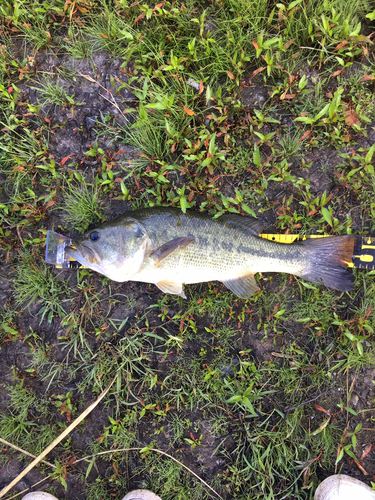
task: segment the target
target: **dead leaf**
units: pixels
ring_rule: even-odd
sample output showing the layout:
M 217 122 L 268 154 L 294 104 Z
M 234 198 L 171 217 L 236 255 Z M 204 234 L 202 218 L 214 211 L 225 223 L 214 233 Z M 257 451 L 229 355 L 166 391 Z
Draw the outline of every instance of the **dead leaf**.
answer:
M 356 464 L 357 466 L 361 471 L 364 475 L 369 475 L 359 462 L 357 460 L 353 459 L 353 460 Z
M 255 49 L 258 50 L 259 47 L 258 46 L 257 42 L 254 40 L 252 40 L 252 43 Z
M 62 159 L 60 164 L 62 165 L 60 166 L 63 166 L 71 156 L 75 155 L 73 153 L 69 155 Z
M 359 124 L 359 118 L 357 114 L 354 110 L 349 110 L 344 113 L 345 121 L 348 126 L 351 126 Z
M 163 6 L 165 2 L 165 0 L 164 1 L 156 5 L 153 10 L 155 11 L 155 10 L 160 8 L 163 7 Z
M 344 68 L 341 68 L 343 69 L 337 71 L 331 75 L 331 77 L 335 77 L 339 75 L 343 72 Z
M 363 82 L 373 80 L 375 79 L 375 76 L 373 75 L 369 75 L 367 74 L 363 76 L 359 81 L 359 82 Z
M 203 82 L 204 81 L 200 80 L 199 87 L 199 94 L 200 94 L 202 93 L 204 89 Z
M 101 37 L 106 39 L 110 39 L 110 36 L 109 36 L 105 34 L 99 34 L 100 37 L 101 35 Z
M 138 23 L 137 22 L 145 17 L 145 12 L 143 12 L 134 20 L 134 24 Z
M 231 72 L 227 71 L 227 74 L 230 79 L 234 80 L 235 78 L 233 74 Z
M 343 47 L 350 42 L 346 41 L 348 40 L 344 40 L 344 41 L 337 45 L 335 49 L 333 50 L 336 51 Z
M 298 142 L 298 144 L 307 138 L 308 138 L 312 131 L 313 130 L 307 130 L 302 136 Z
M 372 446 L 372 444 L 370 444 L 363 452 L 361 456 L 361 461 L 363 461 L 367 456 L 371 450 Z
M 55 201 L 51 200 L 50 199 L 46 205 L 47 210 L 48 208 L 55 204 Z
M 195 114 L 195 112 L 191 110 L 186 106 L 184 104 L 184 109 L 186 113 L 190 116 L 196 115 Z
M 314 436 L 318 434 L 324 430 L 326 428 L 330 421 L 330 417 L 322 423 L 319 428 L 315 430 L 315 431 L 311 433 L 311 436 Z
M 314 405 L 317 410 L 329 415 L 331 413 L 329 412 L 319 405 L 315 404 Z
M 256 75 L 260 73 L 266 69 L 266 67 L 261 67 L 256 70 L 254 70 L 250 79 L 250 83 L 251 81 Z
M 290 46 L 296 39 L 294 39 L 296 38 L 292 39 L 287 42 L 283 45 L 283 49 L 285 50 L 289 48 Z
M 289 73 L 289 72 L 282 68 L 284 72 L 288 74 L 289 78 L 289 85 L 292 85 L 294 81 L 296 78 L 295 76 Z

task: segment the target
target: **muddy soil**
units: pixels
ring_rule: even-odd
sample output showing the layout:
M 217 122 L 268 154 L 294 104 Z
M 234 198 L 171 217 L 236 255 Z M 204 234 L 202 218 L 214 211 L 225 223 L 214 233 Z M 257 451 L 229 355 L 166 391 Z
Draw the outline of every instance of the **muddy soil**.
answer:
M 39 51 L 32 71 L 56 77 L 59 67 L 74 69 L 72 80 L 58 77 L 76 103 L 72 108 L 43 104 L 39 114 L 49 120 L 51 132 L 48 151 L 58 165 L 69 171 L 69 157 L 79 164 L 79 172 L 86 176 L 92 175 L 100 165 L 84 155 L 96 141 L 98 146 L 117 159 L 115 176 L 123 177 L 124 172 L 121 167 L 138 153 L 115 137 L 109 139 L 100 133 L 100 125 L 103 119 L 126 129 L 128 122 L 122 111 L 134 101 L 134 95 L 124 87 L 118 94 L 114 93 L 110 80 L 111 75 L 116 81 L 127 82 L 127 77 L 121 61 L 103 52 L 96 52 L 90 60 L 76 60 L 66 55 Z M 48 389 L 48 378 L 43 383 L 33 371 L 32 354 L 33 338 L 22 340 L 32 332 L 38 336 L 48 351 L 50 361 L 64 362 L 67 355 L 60 340 L 68 335 L 59 317 L 53 318 L 49 325 L 46 320 L 40 322 L 39 306 L 37 302 L 20 312 L 14 320 L 20 338 L 15 341 L 4 340 L 0 352 L 0 414 L 9 412 L 9 387 L 15 384 L 15 376 L 24 380 L 24 387 L 31 387 L 41 400 L 45 395 L 63 395 L 71 391 L 73 402 L 77 408 L 75 416 L 95 400 L 97 394 L 83 394 L 78 390 L 82 375 L 79 370 L 65 380 L 61 372 Z M 310 425 L 316 430 L 329 416 L 341 430 L 345 428 L 345 412 L 340 412 L 337 405 L 346 398 L 344 387 L 352 389 L 351 406 L 357 414 L 348 431 L 353 431 L 353 426 L 362 423 L 363 429 L 358 437 L 357 456 L 366 451 L 361 466 L 366 476 L 348 455 L 342 462 L 341 471 L 369 484 L 375 480 L 375 448 L 368 448 L 374 443 L 373 412 L 375 393 L 375 369 L 367 368 L 359 373 L 343 373 L 331 379 L 329 390 L 319 397 L 313 386 L 310 391 L 305 378 L 303 384 L 306 405 L 311 405 Z M 219 453 L 220 435 L 212 431 L 212 426 L 203 408 L 193 408 L 183 416 L 190 420 L 190 427 L 185 429 L 179 440 L 171 447 L 170 441 L 173 431 L 167 416 L 161 432 L 146 415 L 137 422 L 138 446 L 143 448 L 153 443 L 153 447 L 176 455 L 190 469 L 208 482 L 226 471 L 227 465 L 223 453 Z M 258 331 L 256 318 L 249 317 L 241 326 L 233 340 L 233 365 L 238 362 L 238 352 L 250 348 L 255 361 L 260 365 L 266 361 L 280 364 L 293 362 L 282 355 L 283 348 L 295 342 L 308 346 L 312 354 L 315 347 L 299 324 L 284 322 L 285 334 L 264 336 L 264 332 Z M 93 313 L 111 319 L 122 320 L 127 318 L 130 326 L 147 311 L 150 306 L 163 299 L 164 294 L 153 286 L 136 283 L 111 284 L 111 292 L 102 293 L 100 307 Z M 61 460 L 66 464 L 90 454 L 90 445 L 102 437 L 111 409 L 102 402 L 70 436 L 69 452 L 62 443 L 48 455 L 48 461 Z M 335 194 L 341 189 L 335 179 L 335 168 L 342 160 L 333 148 L 328 147 L 324 150 L 312 151 L 308 170 L 295 169 L 300 175 L 312 178 L 311 188 L 314 194 Z M 132 475 L 128 471 L 142 465 L 137 452 L 133 452 L 115 468 L 107 461 L 98 458 L 88 477 L 88 481 L 114 474 L 112 494 L 117 498 L 126 489 L 142 487 L 145 483 L 141 472 Z M 52 486 L 59 498 L 82 500 L 86 498 L 84 486 L 87 463 L 83 462 L 72 466 L 66 475 L 67 492 L 58 480 L 49 479 L 39 486 L 43 490 Z M 13 304 L 13 284 L 17 252 L 1 253 L 0 302 L 10 309 Z M 11 448 L 1 444 L 0 488 L 6 485 L 27 465 L 25 459 L 11 453 Z M 149 362 L 161 381 L 167 376 L 176 359 L 176 351 L 172 349 L 168 357 L 161 353 L 152 355 Z M 244 90 L 243 104 L 250 109 L 268 100 L 268 89 L 254 85 Z M 71 237 L 77 233 L 66 225 L 64 211 L 49 211 L 49 216 L 42 221 L 45 229 L 60 230 L 65 227 Z M 14 489 L 22 491 L 46 477 L 46 469 L 42 466 L 34 468 Z M 127 203 L 105 198 L 103 202 L 105 216 L 112 218 L 130 209 Z M 98 340 L 91 328 L 87 336 L 90 347 L 95 351 L 103 341 L 115 347 L 126 330 L 121 331 L 113 338 L 109 336 Z M 66 414 L 50 408 L 51 414 L 41 417 L 40 424 L 52 423 L 58 427 L 68 425 Z M 186 359 L 198 359 L 200 350 L 207 346 L 189 339 L 184 345 L 183 352 Z M 20 85 L 23 101 L 37 104 L 39 92 L 26 82 Z M 70 290 L 77 290 L 77 277 L 75 271 L 52 271 L 69 284 Z M 221 440 L 220 451 L 230 453 L 237 443 L 238 435 L 230 435 Z M 359 207 L 346 202 L 354 221 L 353 232 L 362 230 Z M 277 202 L 291 190 L 287 184 L 267 193 L 271 201 Z M 189 438 L 192 433 L 201 436 L 204 447 L 191 448 L 183 438 Z M 269 295 L 279 290 L 278 281 L 262 281 L 262 286 Z M 147 314 L 149 325 L 153 329 L 162 323 L 159 312 Z M 83 293 L 77 293 L 67 312 L 85 305 Z M 375 138 L 374 128 L 369 127 L 369 134 L 358 147 L 371 145 Z M 91 279 L 92 287 L 99 292 L 104 288 L 100 277 L 94 275 Z M 318 469 L 319 480 L 335 472 L 335 465 L 329 470 Z M 211 325 L 208 315 L 198 326 L 200 332 Z M 133 299 L 111 304 L 110 298 L 116 295 Z M 227 365 L 222 368 L 226 376 L 230 376 L 232 367 Z M 273 223 L 272 214 L 264 214 L 270 228 Z M 215 341 L 208 333 L 205 338 L 208 346 Z M 124 478 L 120 486 L 116 485 L 117 477 Z M 188 287 L 188 294 L 200 288 Z M 227 498 L 231 498 L 231 492 L 222 493 Z M 321 409 L 317 412 L 312 404 L 318 405 Z M 43 259 L 41 251 L 35 258 Z M 294 407 L 291 399 L 289 407 Z

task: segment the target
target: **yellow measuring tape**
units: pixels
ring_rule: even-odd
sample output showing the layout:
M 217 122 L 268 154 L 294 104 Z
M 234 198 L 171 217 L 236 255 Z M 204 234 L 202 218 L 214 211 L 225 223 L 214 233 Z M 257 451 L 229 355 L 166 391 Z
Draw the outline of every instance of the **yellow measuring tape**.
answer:
M 348 267 L 371 270 L 375 269 L 375 237 L 362 236 L 361 247 L 360 251 L 352 257 L 352 262 L 348 264 Z M 259 234 L 259 237 L 279 243 L 290 244 L 297 241 L 304 241 L 313 238 L 318 238 L 329 237 L 329 235 L 308 235 L 286 234 Z M 70 258 L 70 268 L 85 268 L 80 263 Z M 56 265 L 57 268 L 62 268 L 62 265 Z
M 375 268 L 375 237 L 362 236 L 361 247 L 360 251 L 352 257 L 352 262 L 348 264 L 348 267 L 371 270 Z M 290 244 L 296 241 L 304 241 L 308 239 L 315 238 L 329 237 L 329 235 L 307 235 L 285 234 L 259 234 L 259 237 L 280 243 Z

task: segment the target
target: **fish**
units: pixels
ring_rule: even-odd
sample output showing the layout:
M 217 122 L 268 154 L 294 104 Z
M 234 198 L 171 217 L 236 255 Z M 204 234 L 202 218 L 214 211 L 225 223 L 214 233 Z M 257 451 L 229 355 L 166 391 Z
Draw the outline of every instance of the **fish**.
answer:
M 177 208 L 153 207 L 128 212 L 87 232 L 79 238 L 72 240 L 72 244 L 65 250 L 68 255 L 83 265 L 117 282 L 135 281 L 155 284 L 161 291 L 186 298 L 183 286 L 195 283 L 219 281 L 240 298 L 246 299 L 252 296 L 259 288 L 254 276 L 258 272 L 279 272 L 292 274 L 311 282 L 324 284 L 328 288 L 345 292 L 354 289 L 354 275 L 346 269 L 360 245 L 360 237 L 352 235 L 325 237 L 287 244 L 270 241 L 257 236 L 263 231 L 263 223 L 256 218 L 234 214 L 224 214 L 214 220 L 208 213 L 188 211 L 184 213 Z

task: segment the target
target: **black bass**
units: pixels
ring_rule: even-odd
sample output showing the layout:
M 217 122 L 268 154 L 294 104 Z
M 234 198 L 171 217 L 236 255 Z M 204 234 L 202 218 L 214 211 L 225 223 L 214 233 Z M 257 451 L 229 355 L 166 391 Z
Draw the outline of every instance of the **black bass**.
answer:
M 315 239 L 289 244 L 276 243 L 257 236 L 262 230 L 259 220 L 250 217 L 228 214 L 214 220 L 208 214 L 189 212 L 185 214 L 174 208 L 157 207 L 129 212 L 88 232 L 65 249 L 68 255 L 86 267 L 96 271 L 117 282 L 124 282 L 129 280 L 156 284 L 163 292 L 184 296 L 183 285 L 218 280 L 238 296 L 245 299 L 251 296 L 258 288 L 253 274 L 260 272 L 281 272 L 293 274 L 311 282 L 322 283 L 328 287 L 341 291 L 351 290 L 354 286 L 354 277 L 346 268 L 361 241 L 359 237 L 350 235 Z

